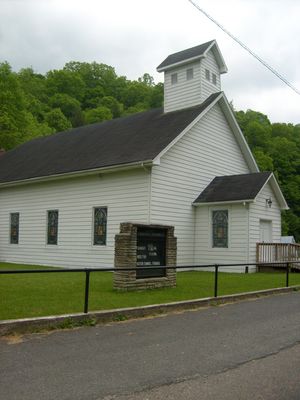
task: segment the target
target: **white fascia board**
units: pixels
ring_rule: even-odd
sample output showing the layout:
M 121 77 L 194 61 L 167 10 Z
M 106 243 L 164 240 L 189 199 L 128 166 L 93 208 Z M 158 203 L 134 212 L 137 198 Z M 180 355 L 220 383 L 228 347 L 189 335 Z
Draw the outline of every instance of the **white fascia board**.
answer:
M 154 165 L 158 164 L 161 157 L 172 147 L 198 122 L 219 100 L 223 95 L 223 93 L 219 93 L 221 94 L 195 118 L 178 136 L 171 142 L 154 158 L 153 163 Z
M 176 63 L 170 64 L 164 67 L 157 68 L 157 72 L 162 72 L 167 70 L 172 69 L 185 64 L 190 63 L 194 61 L 200 60 L 200 59 L 204 58 L 204 55 L 200 55 L 198 56 L 192 57 L 188 59 L 185 59 Z
M 257 164 L 247 142 L 238 124 L 231 108 L 227 99 L 224 93 L 220 102 L 221 107 L 230 126 L 235 136 L 248 165 L 251 172 L 260 172 Z
M 34 183 L 46 182 L 50 181 L 87 176 L 98 174 L 103 174 L 124 171 L 134 169 L 139 167 L 143 168 L 152 167 L 153 163 L 151 159 L 146 161 L 141 161 L 132 163 L 124 164 L 117 165 L 109 167 L 104 167 L 86 170 L 77 171 L 73 172 L 43 176 L 31 178 L 15 181 L 0 183 L 0 189 L 3 188 L 15 186 L 24 185 Z
M 218 45 L 216 41 L 214 40 L 204 53 L 205 58 L 210 50 L 212 50 L 217 61 L 220 69 L 220 72 L 221 74 L 229 72 L 224 59 Z
M 272 172 L 260 190 L 257 194 L 254 200 L 256 201 L 267 184 L 268 183 L 270 183 L 270 185 L 280 206 L 281 209 L 283 210 L 287 210 L 290 208 L 289 207 L 286 201 L 278 183 L 273 173 Z
M 211 202 L 201 202 L 197 203 L 197 202 L 192 203 L 192 205 L 196 207 L 205 206 L 225 205 L 235 204 L 238 204 L 251 203 L 255 201 L 252 199 L 246 199 L 244 200 L 227 201 Z

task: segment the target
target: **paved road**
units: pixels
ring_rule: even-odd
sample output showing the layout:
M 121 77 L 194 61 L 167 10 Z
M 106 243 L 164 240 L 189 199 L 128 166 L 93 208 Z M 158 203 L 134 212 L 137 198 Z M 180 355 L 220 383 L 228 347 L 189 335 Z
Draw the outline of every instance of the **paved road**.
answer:
M 240 303 L 171 315 L 163 317 L 53 333 L 48 335 L 30 335 L 17 340 L 0 340 L 0 400 L 71 400 L 132 399 L 136 400 L 175 399 L 191 400 L 196 399 L 231 399 L 300 400 L 300 293 L 281 295 Z

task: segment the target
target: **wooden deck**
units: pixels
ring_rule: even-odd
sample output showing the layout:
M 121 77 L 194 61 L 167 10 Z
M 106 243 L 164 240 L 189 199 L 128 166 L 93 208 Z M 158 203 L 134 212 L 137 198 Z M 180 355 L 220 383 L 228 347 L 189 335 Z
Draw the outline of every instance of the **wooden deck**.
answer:
M 256 258 L 257 262 L 262 264 L 267 263 L 274 263 L 273 267 L 281 267 L 285 266 L 287 262 L 290 262 L 292 268 L 296 268 L 300 270 L 300 244 L 273 243 L 268 243 L 262 242 L 264 243 L 256 243 Z M 277 263 L 281 263 L 282 261 L 282 265 Z

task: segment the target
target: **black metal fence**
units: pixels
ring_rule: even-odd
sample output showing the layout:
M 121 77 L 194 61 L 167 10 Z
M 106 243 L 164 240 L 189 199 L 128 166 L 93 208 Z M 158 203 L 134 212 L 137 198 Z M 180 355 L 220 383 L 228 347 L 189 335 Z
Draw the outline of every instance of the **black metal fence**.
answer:
M 280 267 L 285 269 L 285 286 L 289 288 L 289 275 L 293 265 L 296 264 L 300 264 L 300 261 L 288 261 L 284 262 L 261 263 L 237 264 L 218 264 L 179 266 L 175 267 L 161 266 L 156 267 L 152 266 L 145 267 L 123 268 L 84 268 L 76 269 L 72 268 L 68 269 L 64 268 L 54 269 L 46 269 L 0 270 L 0 275 L 34 274 L 39 273 L 81 273 L 85 274 L 84 312 L 88 314 L 90 285 L 90 276 L 91 272 L 99 272 L 130 271 L 162 269 L 190 270 L 207 269 L 214 269 L 214 297 L 218 298 L 218 280 L 220 268 L 225 268 L 223 269 L 234 267 L 244 268 L 245 273 L 249 273 L 249 267 L 262 267 L 260 266 Z

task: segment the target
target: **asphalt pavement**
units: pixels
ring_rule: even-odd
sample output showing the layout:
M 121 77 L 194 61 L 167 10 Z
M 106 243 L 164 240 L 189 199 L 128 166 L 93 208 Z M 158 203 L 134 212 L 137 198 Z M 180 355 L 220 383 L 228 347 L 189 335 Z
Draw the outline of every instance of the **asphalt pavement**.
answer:
M 255 300 L 152 318 L 51 333 L 11 337 L 0 340 L 0 400 L 82 400 L 119 399 L 146 400 L 165 399 L 204 400 L 231 399 L 300 400 L 300 292 L 266 297 Z

